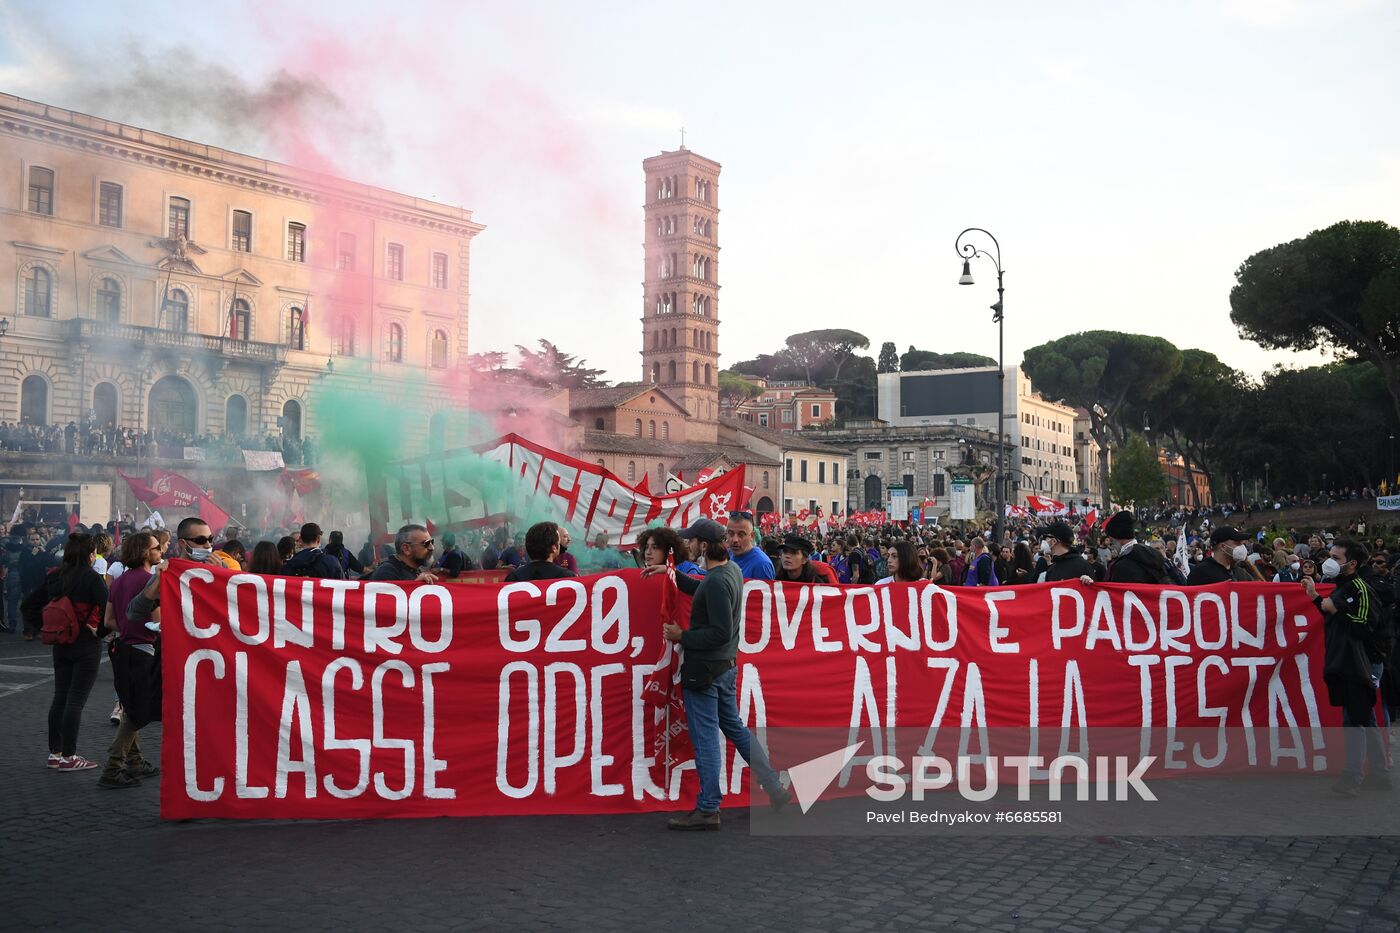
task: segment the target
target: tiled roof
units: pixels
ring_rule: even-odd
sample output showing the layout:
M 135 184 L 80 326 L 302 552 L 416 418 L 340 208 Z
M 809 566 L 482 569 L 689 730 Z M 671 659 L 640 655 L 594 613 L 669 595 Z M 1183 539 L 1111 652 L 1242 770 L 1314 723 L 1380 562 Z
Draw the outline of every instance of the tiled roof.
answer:
M 796 432 L 790 433 L 778 431 L 758 426 L 748 422 L 725 419 L 723 423 L 727 426 L 779 446 L 785 449 L 839 455 L 847 455 L 848 451 L 807 438 Z

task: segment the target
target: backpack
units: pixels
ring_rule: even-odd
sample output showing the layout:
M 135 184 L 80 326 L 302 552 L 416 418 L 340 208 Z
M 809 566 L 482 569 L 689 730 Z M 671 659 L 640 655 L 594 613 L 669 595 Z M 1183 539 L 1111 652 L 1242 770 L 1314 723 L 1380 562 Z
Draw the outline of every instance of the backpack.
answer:
M 46 604 L 42 613 L 42 626 L 40 632 L 42 642 L 49 645 L 60 644 L 73 644 L 77 639 L 82 623 L 79 618 L 77 608 L 67 596 L 60 596 Z

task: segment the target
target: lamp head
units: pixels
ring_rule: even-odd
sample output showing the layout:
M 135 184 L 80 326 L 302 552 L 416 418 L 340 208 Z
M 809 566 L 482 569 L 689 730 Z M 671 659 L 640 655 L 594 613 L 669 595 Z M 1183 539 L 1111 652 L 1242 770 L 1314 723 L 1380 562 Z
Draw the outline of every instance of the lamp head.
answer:
M 0 337 L 4 337 L 7 333 L 9 328 L 9 323 L 8 318 L 0 318 Z
M 970 285 L 974 284 L 974 279 L 970 270 L 970 260 L 965 259 L 963 265 L 963 269 L 958 281 L 958 285 Z

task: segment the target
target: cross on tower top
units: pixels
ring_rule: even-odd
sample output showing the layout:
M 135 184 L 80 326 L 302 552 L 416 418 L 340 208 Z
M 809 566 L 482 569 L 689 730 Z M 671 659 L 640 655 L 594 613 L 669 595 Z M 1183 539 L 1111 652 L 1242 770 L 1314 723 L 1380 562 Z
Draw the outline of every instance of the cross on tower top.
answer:
M 684 125 L 680 129 L 681 140 L 680 143 L 680 149 L 684 150 L 686 148 L 685 143 L 685 135 L 686 131 Z

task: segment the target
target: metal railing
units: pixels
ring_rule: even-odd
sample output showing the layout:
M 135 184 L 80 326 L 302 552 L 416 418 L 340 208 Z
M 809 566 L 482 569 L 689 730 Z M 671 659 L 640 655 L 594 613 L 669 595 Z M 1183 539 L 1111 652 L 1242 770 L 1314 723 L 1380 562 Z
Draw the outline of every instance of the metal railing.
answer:
M 288 348 L 281 345 L 191 332 L 173 331 L 155 328 L 93 319 L 80 318 L 68 321 L 68 339 L 81 339 L 115 341 L 151 347 L 192 350 L 217 355 L 267 363 L 285 363 Z

